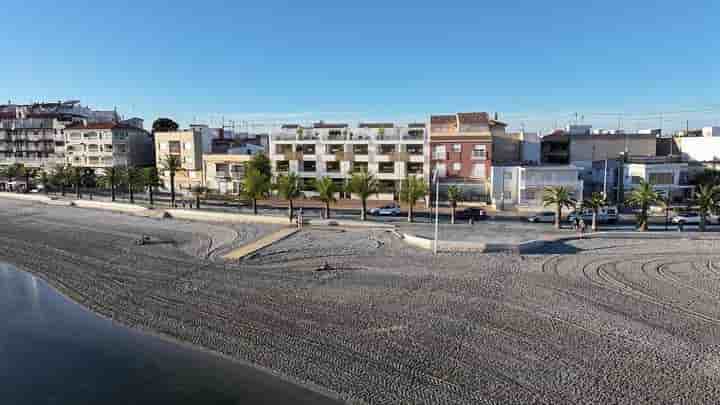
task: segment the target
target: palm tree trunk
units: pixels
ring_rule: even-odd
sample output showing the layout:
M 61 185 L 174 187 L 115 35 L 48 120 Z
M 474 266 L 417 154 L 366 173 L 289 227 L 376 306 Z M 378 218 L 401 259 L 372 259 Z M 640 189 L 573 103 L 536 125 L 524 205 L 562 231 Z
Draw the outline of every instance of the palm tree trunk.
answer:
M 114 176 L 111 176 L 111 201 L 114 202 L 116 201 L 116 192 Z
M 153 187 L 152 185 L 150 186 L 149 187 L 149 201 L 151 206 L 154 205 Z
M 643 205 L 641 208 L 640 222 L 639 231 L 644 232 L 648 230 L 648 224 L 647 209 L 648 209 L 646 205 Z
M 562 209 L 558 204 L 558 207 L 556 209 L 555 221 L 554 225 L 556 229 L 560 229 L 561 228 L 560 223 L 562 211 Z
M 65 189 L 65 185 L 63 182 L 61 185 L 61 196 L 63 196 L 63 198 L 66 194 Z
M 80 183 L 78 182 L 76 185 L 76 197 L 79 199 L 83 198 L 81 196 L 81 194 Z
M 700 220 L 699 227 L 701 232 L 704 232 L 706 228 L 706 222 L 705 213 L 700 213 Z
M 292 222 L 293 216 L 293 201 L 291 198 L 289 201 L 288 209 L 288 213 L 289 221 Z
M 411 203 L 408 208 L 408 222 L 411 223 L 413 222 L 413 204 Z
M 454 203 L 452 204 L 451 205 L 451 224 L 455 224 L 456 220 L 455 218 L 456 212 L 456 207 Z
M 175 177 L 173 172 L 171 171 L 170 175 L 171 197 L 171 208 L 175 208 Z
M 253 198 L 252 200 L 252 204 L 253 214 L 256 215 L 258 214 L 257 203 L 257 199 Z
M 198 194 L 200 193 L 196 194 L 196 209 L 200 209 L 200 194 Z
M 30 178 L 29 174 L 26 174 L 25 177 L 25 188 L 24 193 L 29 193 L 30 182 Z
M 595 211 L 593 211 L 592 218 L 592 230 L 593 232 L 597 232 L 597 212 Z
M 130 203 L 133 204 L 134 204 L 134 191 L 133 186 L 130 186 L 129 189 Z
M 330 219 L 330 205 L 328 201 L 326 201 L 325 213 L 325 217 L 326 219 Z
M 366 219 L 366 199 L 361 199 L 361 221 L 365 221 Z

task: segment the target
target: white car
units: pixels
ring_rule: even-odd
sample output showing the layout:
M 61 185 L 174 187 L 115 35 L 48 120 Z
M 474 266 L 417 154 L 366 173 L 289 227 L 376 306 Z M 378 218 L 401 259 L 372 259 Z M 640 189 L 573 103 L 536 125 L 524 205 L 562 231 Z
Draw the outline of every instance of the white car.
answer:
M 681 224 L 685 225 L 687 224 L 691 224 L 695 225 L 700 223 L 700 217 L 699 213 L 695 212 L 684 213 L 676 216 L 672 218 L 672 224 Z M 709 223 L 709 217 L 708 220 Z
M 545 223 L 551 223 L 555 221 L 555 213 L 553 212 L 541 212 L 537 214 L 529 217 L 528 220 L 529 222 L 538 223 L 544 222 Z
M 373 208 L 369 210 L 369 215 L 386 216 L 396 216 L 400 215 L 400 207 L 394 204 L 390 204 L 385 206 L 377 208 Z

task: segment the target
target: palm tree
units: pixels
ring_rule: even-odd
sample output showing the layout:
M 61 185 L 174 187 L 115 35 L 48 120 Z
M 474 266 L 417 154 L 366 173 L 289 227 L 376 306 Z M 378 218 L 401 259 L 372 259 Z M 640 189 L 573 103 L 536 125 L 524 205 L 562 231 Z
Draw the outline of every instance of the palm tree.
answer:
M 200 207 L 201 197 L 208 192 L 208 188 L 204 186 L 196 185 L 198 186 L 193 186 L 191 189 L 192 194 L 195 196 L 196 204 L 196 209 L 200 209 Z
M 706 227 L 706 220 L 709 215 L 720 211 L 720 186 L 714 186 L 710 184 L 702 184 L 704 185 L 699 185 L 694 193 L 693 204 L 697 206 L 700 217 L 700 223 L 699 225 L 700 231 L 705 231 Z
M 257 215 L 257 200 L 267 196 L 271 187 L 270 179 L 255 168 L 249 168 L 246 172 L 245 177 L 244 177 L 240 194 L 251 200 L 253 212 L 254 215 Z
M 171 207 L 175 208 L 175 178 L 176 172 L 182 170 L 182 164 L 180 156 L 176 155 L 169 154 L 165 158 L 162 163 L 163 169 L 169 172 L 170 181 L 171 201 Z
M 367 200 L 370 195 L 378 193 L 378 181 L 373 175 L 364 170 L 354 174 L 347 184 L 347 191 L 358 195 L 361 200 L 361 220 L 365 222 L 367 211 Z
M 598 224 L 597 219 L 599 210 L 603 207 L 607 205 L 607 201 L 603 194 L 597 192 L 592 194 L 590 198 L 583 201 L 581 207 L 589 209 L 592 211 L 592 223 L 591 228 L 594 233 L 598 230 Z
M 402 182 L 400 193 L 400 200 L 408 204 L 408 222 L 413 222 L 414 216 L 414 206 L 418 199 L 425 197 L 427 194 L 427 186 L 423 180 L 415 176 L 410 176 L 405 178 Z
M 50 179 L 51 183 L 60 187 L 62 197 L 65 196 L 65 190 L 67 185 L 71 183 L 70 177 L 71 173 L 69 166 L 61 165 L 57 165 L 54 170 L 52 175 Z
M 455 221 L 457 204 L 463 200 L 463 194 L 461 189 L 454 185 L 448 187 L 447 193 L 448 197 L 451 208 L 451 223 L 455 225 Z
M 71 184 L 73 184 L 75 188 L 76 194 L 76 198 L 80 199 L 82 198 L 81 191 L 81 187 L 83 180 L 84 168 L 80 167 L 72 167 L 70 173 Z
M 39 181 L 43 188 L 43 192 L 47 195 L 49 192 L 50 177 L 45 169 L 41 169 L 35 172 L 35 178 Z
M 335 194 L 338 192 L 336 184 L 333 180 L 326 176 L 319 179 L 314 182 L 314 186 L 319 195 L 319 199 L 325 204 L 324 216 L 326 220 L 330 218 L 330 204 L 336 202 Z
M 128 187 L 129 194 L 130 198 L 130 203 L 134 205 L 134 192 L 137 190 L 142 190 L 144 187 L 144 174 L 142 169 L 137 167 L 128 167 L 125 171 L 125 180 Z
M 639 207 L 640 211 L 637 216 L 638 226 L 638 230 L 643 232 L 648 230 L 648 212 L 650 205 L 661 202 L 661 198 L 658 193 L 654 190 L 652 185 L 648 182 L 641 180 L 638 187 L 632 191 L 627 201 L 632 206 Z
M 113 166 L 103 169 L 103 173 L 98 178 L 98 184 L 105 188 L 109 188 L 111 192 L 111 201 L 116 202 L 116 196 L 117 186 L 122 182 L 121 178 L 123 173 L 122 172 L 122 168 Z
M 155 188 L 162 186 L 158 174 L 156 167 L 147 167 L 143 169 L 143 183 L 148 189 L 150 206 L 154 205 L 154 192 Z
M 35 178 L 37 173 L 38 173 L 38 169 L 32 168 L 27 167 L 21 164 L 20 163 L 19 168 L 17 175 L 24 178 L 25 184 L 24 193 L 29 193 L 31 184 L 31 179 Z
M 556 229 L 560 229 L 560 221 L 563 208 L 571 208 L 576 206 L 577 202 L 572 196 L 572 194 L 568 188 L 563 186 L 556 186 L 554 187 L 546 187 L 543 194 L 543 202 L 544 206 L 555 206 L 555 221 L 554 225 Z
M 300 179 L 298 175 L 292 172 L 287 175 L 279 175 L 276 180 L 274 187 L 278 192 L 279 196 L 283 199 L 289 201 L 288 210 L 289 220 L 292 221 L 294 209 L 293 206 L 293 200 L 302 196 L 303 195 L 300 184 Z

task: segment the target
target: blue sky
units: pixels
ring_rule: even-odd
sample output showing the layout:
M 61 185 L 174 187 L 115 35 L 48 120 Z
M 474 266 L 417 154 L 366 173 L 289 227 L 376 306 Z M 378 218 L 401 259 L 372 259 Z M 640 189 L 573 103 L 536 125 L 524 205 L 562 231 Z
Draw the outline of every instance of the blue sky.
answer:
M 423 119 L 428 113 L 478 110 L 497 112 L 515 128 L 541 129 L 567 123 L 574 111 L 596 126 L 617 126 L 619 112 L 623 127 L 658 127 L 662 119 L 664 127 L 674 127 L 691 118 L 691 125 L 720 124 L 720 2 L 622 1 L 490 2 L 459 0 L 453 2 L 389 1 L 366 0 L 361 2 L 264 0 L 260 2 L 194 1 L 138 1 L 116 2 L 36 0 L 4 3 L 0 37 L 0 99 L 21 102 L 78 98 L 101 109 L 116 106 L 122 114 L 143 116 L 147 120 L 169 115 L 185 125 L 194 120 L 246 120 L 267 122 L 317 119 L 358 121 L 363 119 L 396 120 Z

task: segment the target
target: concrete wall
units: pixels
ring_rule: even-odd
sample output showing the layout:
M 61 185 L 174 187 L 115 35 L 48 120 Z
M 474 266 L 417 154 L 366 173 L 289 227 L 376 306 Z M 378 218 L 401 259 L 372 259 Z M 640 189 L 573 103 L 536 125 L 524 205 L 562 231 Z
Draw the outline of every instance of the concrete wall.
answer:
M 571 163 L 586 161 L 591 161 L 609 159 L 614 159 L 627 150 L 629 155 L 638 156 L 655 156 L 656 152 L 656 137 L 651 134 L 615 134 L 611 135 L 570 136 L 570 157 Z
M 707 162 L 720 160 L 720 137 L 677 137 L 675 140 L 684 158 L 690 161 Z

